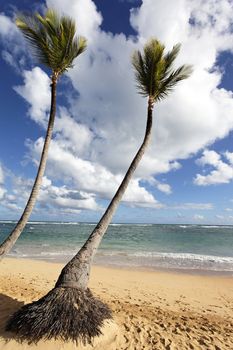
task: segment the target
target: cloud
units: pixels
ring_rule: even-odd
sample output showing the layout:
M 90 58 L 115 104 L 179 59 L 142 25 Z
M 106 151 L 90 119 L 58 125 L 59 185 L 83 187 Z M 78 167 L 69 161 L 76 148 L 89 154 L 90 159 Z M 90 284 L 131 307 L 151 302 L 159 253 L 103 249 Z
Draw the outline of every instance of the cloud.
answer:
M 19 33 L 17 27 L 11 19 L 2 13 L 0 15 L 0 35 L 6 37 L 11 38 L 18 34 Z
M 78 35 L 85 36 L 88 40 L 88 42 L 92 42 L 98 34 L 99 28 L 102 22 L 102 16 L 97 10 L 96 6 L 94 2 L 90 0 L 81 0 L 77 1 L 75 0 L 69 1 L 69 6 L 62 0 L 47 0 L 46 3 L 49 8 L 55 8 L 59 11 L 68 15 L 75 19 L 77 25 L 77 29 Z
M 172 189 L 170 185 L 166 183 L 162 183 L 158 181 L 158 180 L 151 176 L 152 177 L 147 178 L 146 180 L 150 185 L 154 186 L 160 191 L 168 195 L 170 195 L 172 193 Z
M 28 102 L 30 106 L 28 111 L 28 115 L 36 122 L 41 125 L 46 126 L 47 122 L 47 113 L 49 109 L 50 105 L 50 80 L 46 73 L 38 67 L 34 67 L 31 71 L 24 71 L 23 73 L 24 85 L 16 86 L 14 88 L 15 91 Z
M 132 206 L 158 208 L 156 209 L 164 207 L 163 206 L 160 202 L 156 200 L 152 194 L 147 191 L 144 187 L 140 186 L 139 179 L 132 179 L 123 197 L 122 201 Z M 111 197 L 112 197 L 114 193 L 113 192 Z M 119 183 L 120 185 L 120 180 Z
M 77 214 L 84 210 L 102 210 L 101 206 L 97 204 L 94 195 L 81 191 L 70 189 L 66 185 L 58 186 L 54 185 L 51 180 L 44 176 L 43 178 L 42 184 L 36 206 L 33 211 L 33 213 L 41 213 L 42 215 L 52 213 L 56 210 L 56 215 L 63 214 Z M 0 187 L 1 206 L 14 211 L 22 211 L 29 197 L 32 188 L 33 180 L 16 176 L 11 173 L 8 175 L 13 184 L 13 193 L 7 193 L 5 189 L 1 186 Z
M 18 200 L 17 196 L 14 195 L 9 193 L 8 189 L 6 188 L 5 179 L 11 175 L 8 174 L 10 174 L 9 170 L 2 166 L 0 162 L 0 201 L 1 199 L 0 206 L 14 211 L 22 208 L 17 204 Z M 15 191 L 15 186 L 13 186 L 14 188 Z
M 2 200 L 6 192 L 6 191 L 1 185 L 0 187 L 0 199 Z
M 5 61 L 5 62 L 11 66 L 18 72 L 19 72 L 18 63 L 16 63 L 14 56 L 9 52 L 5 50 L 3 50 L 2 53 L 2 57 Z
M 176 214 L 176 217 L 179 219 L 184 219 L 187 217 L 185 215 L 179 212 Z
M 222 75 L 221 71 L 215 67 L 217 57 L 221 50 L 229 49 L 233 35 L 229 33 L 231 22 L 229 15 L 225 33 L 220 32 L 218 27 L 210 27 L 211 20 L 207 15 L 205 23 L 202 18 L 202 25 L 191 26 L 190 19 L 196 19 L 200 22 L 195 2 L 179 1 L 172 5 L 170 1 L 144 1 L 140 8 L 131 14 L 131 21 L 139 32 L 138 37 L 138 43 L 122 35 L 110 35 L 98 30 L 98 39 L 90 44 L 88 50 L 80 59 L 79 64 L 68 74 L 79 93 L 79 98 L 72 101 L 71 111 L 75 118 L 90 126 L 97 136 L 91 145 L 94 150 L 91 155 L 91 161 L 96 161 L 103 165 L 116 174 L 124 172 L 139 146 L 143 137 L 146 115 L 146 102 L 137 94 L 130 59 L 133 50 L 140 47 L 145 38 L 155 35 L 162 40 L 170 47 L 178 41 L 182 41 L 182 48 L 178 63 L 192 63 L 194 67 L 194 72 L 191 78 L 181 83 L 168 99 L 155 107 L 154 115 L 155 121 L 153 142 L 142 161 L 136 174 L 142 178 L 159 173 L 168 172 L 179 166 L 177 160 L 187 158 L 208 144 L 213 143 L 216 139 L 225 137 L 233 127 L 233 120 L 230 113 L 233 108 L 232 93 L 223 89 L 218 88 Z M 213 36 L 213 41 L 209 39 L 210 29 Z M 171 35 L 171 31 L 175 31 L 175 36 Z M 165 25 L 168 20 L 169 25 Z
M 26 56 L 25 57 L 26 45 L 23 39 L 22 35 L 15 24 L 14 21 L 3 13 L 0 13 L 0 39 L 4 45 L 4 49 L 2 52 L 2 58 L 10 65 L 15 69 L 18 74 L 21 71 L 25 64 Z
M 219 220 L 224 220 L 226 218 L 222 215 L 216 215 L 215 217 Z
M 77 213 L 84 209 L 93 210 L 101 210 L 100 206 L 96 202 L 94 196 L 88 193 L 82 191 L 72 190 L 68 189 L 65 185 L 59 187 L 52 185 L 52 182 L 48 178 L 44 177 L 38 201 L 41 207 L 44 208 L 54 207 L 60 210 L 64 210 L 68 213 L 69 210 L 72 210 Z
M 177 0 L 176 2 L 167 0 L 156 1 L 150 0 L 143 0 L 141 7 L 136 8 L 131 10 L 130 22 L 132 26 L 139 34 L 139 38 L 144 41 L 153 36 L 160 38 L 160 40 L 173 45 L 174 42 L 181 41 L 182 37 L 184 39 L 186 34 L 189 29 L 189 25 L 187 21 L 190 15 L 190 6 L 186 6 L 188 5 L 187 1 L 181 0 Z
M 211 203 L 184 203 L 182 204 L 176 205 L 171 207 L 172 209 L 183 210 L 212 210 L 213 208 L 213 204 Z
M 201 221 L 204 220 L 205 217 L 203 215 L 195 214 L 193 217 L 193 219 L 197 221 Z
M 226 151 L 224 154 L 224 155 L 231 165 L 233 166 L 233 152 Z
M 1 186 L 4 182 L 4 174 L 3 169 L 1 163 L 0 164 L 0 184 Z
M 68 150 L 72 153 L 75 154 L 86 156 L 88 155 L 90 145 L 95 135 L 92 132 L 87 126 L 79 123 L 74 120 L 70 115 L 66 108 L 59 108 L 57 119 L 56 117 L 54 132 L 55 130 L 55 138 L 58 143 L 62 145 Z
M 201 186 L 205 186 L 209 185 L 218 184 L 229 183 L 233 178 L 233 153 L 227 151 L 222 156 L 218 153 L 212 150 L 204 150 L 202 157 L 197 160 L 197 164 L 203 167 L 210 166 L 215 169 L 210 170 L 209 174 L 205 175 L 197 174 L 194 180 L 194 184 Z M 226 161 L 223 161 L 222 158 L 226 158 Z
M 6 189 L 4 187 L 4 177 L 5 179 L 3 168 L 0 162 L 0 199 L 2 200 L 4 197 L 6 193 Z
M 102 199 L 111 199 L 122 180 L 122 175 L 115 175 L 113 174 L 100 164 L 91 162 L 80 158 L 69 151 L 64 144 L 56 140 L 53 140 L 50 147 L 49 156 L 47 167 L 47 174 L 55 179 L 60 179 L 62 177 L 65 182 L 72 183 L 73 187 L 86 192 L 97 195 Z M 161 207 L 161 204 L 143 187 L 139 184 L 139 179 L 135 178 L 130 183 L 123 198 L 124 203 L 130 202 L 135 205 L 140 206 L 157 207 Z M 43 138 L 39 138 L 35 143 L 28 143 L 27 145 L 30 150 L 32 159 L 36 162 L 41 152 L 44 140 Z
M 168 0 L 152 1 L 154 0 L 143 0 L 141 7 L 131 10 L 131 16 L 130 18 L 132 26 L 138 31 L 140 40 L 144 41 L 153 36 L 155 36 L 165 43 L 168 47 L 172 47 L 177 42 L 181 42 L 184 48 L 182 55 L 182 59 L 191 59 L 192 63 L 197 67 L 208 68 L 212 67 L 215 62 L 216 56 L 218 50 L 232 50 L 232 35 L 231 31 L 233 22 L 232 17 L 233 9 L 230 0 L 222 0 L 218 1 L 212 0 L 177 0 L 175 3 Z M 196 51 L 197 47 L 201 47 L 204 51 Z
M 23 208 L 14 203 L 12 203 L 6 202 L 2 204 L 8 209 L 15 211 L 21 211 L 22 209 Z
M 232 212 L 233 210 L 232 208 L 225 208 L 225 211 L 230 212 Z
M 171 194 L 172 192 L 171 188 L 169 184 L 165 184 L 159 183 L 157 186 L 157 187 L 160 191 L 165 193 L 166 194 Z

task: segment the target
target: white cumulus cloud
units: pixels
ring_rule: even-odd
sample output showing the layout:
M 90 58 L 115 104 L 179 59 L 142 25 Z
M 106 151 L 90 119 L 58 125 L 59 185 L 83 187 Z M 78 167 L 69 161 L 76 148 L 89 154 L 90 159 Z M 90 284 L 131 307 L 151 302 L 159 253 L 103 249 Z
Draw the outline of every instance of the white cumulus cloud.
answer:
M 194 220 L 196 221 L 200 221 L 204 220 L 205 217 L 203 215 L 195 214 L 193 217 Z
M 122 175 L 115 175 L 100 164 L 91 162 L 87 160 L 82 159 L 68 151 L 65 146 L 58 141 L 54 140 L 51 143 L 47 168 L 47 173 L 51 177 L 58 179 L 62 177 L 65 182 L 71 182 L 74 188 L 79 190 L 98 195 L 101 199 L 110 199 L 113 195 L 122 180 Z M 123 201 L 128 202 L 132 202 L 132 204 L 140 206 L 141 205 L 151 207 L 161 207 L 161 204 L 139 183 L 139 179 L 136 178 L 131 181 L 123 198 Z M 41 152 L 44 140 L 43 138 L 39 138 L 35 143 L 28 143 L 28 147 L 30 148 L 31 156 L 36 162 Z
M 197 174 L 194 180 L 195 185 L 204 186 L 216 184 L 229 183 L 233 178 L 233 153 L 227 151 L 222 155 L 212 150 L 204 150 L 202 157 L 197 160 L 197 164 L 203 167 L 207 166 L 211 166 L 212 168 L 207 175 Z M 225 157 L 225 161 L 221 159 Z
M 1 163 L 0 164 L 0 184 L 1 186 L 4 182 L 4 174 L 3 169 Z
M 72 190 L 68 189 L 65 185 L 59 187 L 51 184 L 53 183 L 48 178 L 44 177 L 39 197 L 39 202 L 40 206 L 44 208 L 48 208 L 51 206 L 60 209 L 64 210 L 71 209 L 75 210 L 77 212 L 83 209 L 94 210 L 99 210 L 100 208 L 96 202 L 94 196 L 88 193 L 82 191 Z
M 211 203 L 195 203 L 189 202 L 191 203 L 185 203 L 177 205 L 175 205 L 172 207 L 170 208 L 181 210 L 212 210 L 213 208 L 213 204 Z
M 25 50 L 26 46 L 21 33 L 20 32 L 14 22 L 14 19 L 10 18 L 3 13 L 0 13 L 0 39 L 4 45 L 4 49 L 2 52 L 2 58 L 18 72 L 21 71 L 25 64 Z
M 48 8 L 55 8 L 61 12 L 66 14 L 75 19 L 77 26 L 77 30 L 78 34 L 86 37 L 90 41 L 94 40 L 98 32 L 100 26 L 102 22 L 102 16 L 97 10 L 95 3 L 91 0 L 87 0 L 69 1 L 69 5 L 67 7 L 67 3 L 62 0 L 48 0 L 46 1 Z
M 31 118 L 36 122 L 44 126 L 45 126 L 47 122 L 46 113 L 48 112 L 50 105 L 50 80 L 46 73 L 39 67 L 35 67 L 30 71 L 24 71 L 23 74 L 24 81 L 24 85 L 16 86 L 14 88 L 15 91 L 28 102 L 30 106 L 28 113 Z
M 6 189 L 4 187 L 4 177 L 5 179 L 3 168 L 0 162 L 0 197 L 1 201 L 3 199 L 6 192 Z

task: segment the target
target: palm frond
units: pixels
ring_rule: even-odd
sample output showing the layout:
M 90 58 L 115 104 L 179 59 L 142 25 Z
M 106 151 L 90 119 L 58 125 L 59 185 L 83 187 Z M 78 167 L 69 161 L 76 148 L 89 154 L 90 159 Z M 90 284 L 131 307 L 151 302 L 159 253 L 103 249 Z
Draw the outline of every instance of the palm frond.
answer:
M 16 24 L 30 44 L 32 52 L 39 62 L 50 68 L 59 75 L 68 69 L 72 67 L 74 59 L 82 53 L 86 48 L 86 39 L 83 37 L 76 37 L 76 26 L 74 20 L 67 16 L 59 16 L 54 10 L 49 9 L 43 17 L 38 13 L 29 16 L 23 14 L 18 16 L 16 20 Z
M 178 82 L 188 78 L 191 75 L 192 71 L 192 66 L 188 65 L 182 65 L 182 66 L 175 70 L 171 72 L 171 74 L 167 77 L 161 81 L 156 98 L 156 100 L 161 100 L 169 95 L 170 91 L 171 92 Z
M 148 95 L 148 91 L 147 87 L 148 83 L 147 78 L 148 78 L 145 70 L 145 66 L 144 61 L 140 52 L 141 51 L 135 51 L 132 57 L 132 63 L 135 69 L 136 80 L 137 82 L 137 87 L 139 91 L 143 96 L 147 96 Z
M 132 57 L 132 64 L 135 70 L 136 86 L 140 94 L 146 97 L 149 96 L 153 97 L 154 101 L 163 99 L 165 97 L 170 93 L 175 85 L 180 81 L 189 77 L 192 72 L 192 66 L 184 65 L 177 69 L 173 69 L 173 64 L 180 50 L 180 44 L 175 45 L 171 51 L 165 54 L 164 55 L 165 46 L 156 39 L 153 38 L 145 44 L 142 54 L 140 51 L 135 51 Z
M 170 73 L 172 69 L 172 65 L 175 60 L 177 57 L 179 53 L 181 46 L 181 44 L 179 43 L 175 45 L 174 46 L 171 51 L 167 53 L 164 57 L 164 63 L 165 67 L 164 73 L 168 76 Z

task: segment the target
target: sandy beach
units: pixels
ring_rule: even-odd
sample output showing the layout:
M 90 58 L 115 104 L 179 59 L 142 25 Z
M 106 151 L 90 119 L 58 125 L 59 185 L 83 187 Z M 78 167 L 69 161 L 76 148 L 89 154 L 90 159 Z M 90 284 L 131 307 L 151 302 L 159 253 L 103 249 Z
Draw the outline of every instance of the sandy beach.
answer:
M 214 350 L 233 349 L 233 281 L 233 277 L 194 275 L 169 272 L 140 271 L 99 267 L 93 266 L 90 286 L 94 293 L 111 306 L 114 314 L 114 320 L 117 325 L 111 324 L 106 325 L 107 338 L 103 337 L 96 342 L 94 349 L 126 349 L 139 350 L 143 349 L 152 350 L 164 349 L 168 350 L 203 349 Z M 1 262 L 0 277 L 0 349 L 10 350 L 25 349 L 49 349 L 53 350 L 64 349 L 83 349 L 82 346 L 71 343 L 65 344 L 60 341 L 41 341 L 36 345 L 16 342 L 13 335 L 4 331 L 4 326 L 8 316 L 25 303 L 35 300 L 51 289 L 63 265 L 58 263 L 9 258 Z M 89 345 L 86 349 L 92 349 Z

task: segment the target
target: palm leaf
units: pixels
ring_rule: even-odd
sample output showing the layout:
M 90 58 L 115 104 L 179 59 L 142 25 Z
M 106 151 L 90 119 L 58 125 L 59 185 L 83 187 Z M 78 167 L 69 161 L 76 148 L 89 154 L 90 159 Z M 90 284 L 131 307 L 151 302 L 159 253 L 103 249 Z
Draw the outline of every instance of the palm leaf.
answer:
M 74 59 L 82 53 L 86 48 L 86 38 L 76 36 L 76 26 L 74 20 L 66 16 L 60 16 L 53 10 L 49 8 L 44 17 L 37 13 L 31 16 L 25 15 L 23 14 L 18 16 L 16 20 L 16 24 L 19 28 L 31 46 L 33 54 L 39 62 L 52 69 L 58 76 L 72 66 Z
M 132 64 L 135 70 L 136 86 L 140 94 L 146 97 L 148 96 L 152 97 L 154 101 L 163 99 L 169 94 L 178 82 L 189 77 L 192 72 L 192 66 L 184 65 L 177 69 L 173 69 L 173 64 L 180 50 L 180 44 L 175 45 L 171 51 L 165 54 L 164 53 L 165 47 L 156 39 L 153 38 L 145 44 L 142 54 L 140 51 L 135 51 L 132 57 Z

